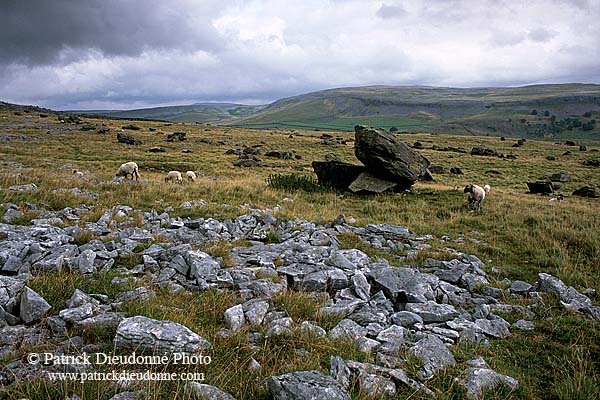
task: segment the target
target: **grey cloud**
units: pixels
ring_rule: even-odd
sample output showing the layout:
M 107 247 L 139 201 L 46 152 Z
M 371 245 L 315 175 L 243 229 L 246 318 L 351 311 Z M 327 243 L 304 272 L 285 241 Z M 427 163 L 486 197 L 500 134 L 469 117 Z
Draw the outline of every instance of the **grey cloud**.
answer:
M 517 32 L 502 30 L 493 30 L 491 33 L 491 37 L 489 41 L 490 45 L 494 47 L 500 47 L 513 46 L 519 44 L 525 40 L 525 35 L 521 32 Z
M 407 15 L 407 11 L 401 6 L 397 5 L 388 5 L 384 4 L 377 10 L 376 15 L 379 17 L 384 19 L 395 18 L 401 18 Z
M 159 0 L 93 0 L 89 1 L 67 0 L 3 0 L 0 15 L 0 64 L 20 63 L 32 65 L 40 65 L 58 63 L 67 63 L 86 56 L 86 50 L 93 49 L 107 55 L 137 55 L 146 49 L 163 48 L 200 49 L 211 51 L 223 46 L 207 17 L 207 13 L 212 10 L 210 2 L 202 2 L 199 8 L 181 7 L 181 3 L 176 3 Z
M 546 42 L 556 36 L 556 33 L 552 31 L 549 31 L 543 28 L 538 28 L 533 30 L 529 31 L 528 36 L 529 39 L 536 42 Z

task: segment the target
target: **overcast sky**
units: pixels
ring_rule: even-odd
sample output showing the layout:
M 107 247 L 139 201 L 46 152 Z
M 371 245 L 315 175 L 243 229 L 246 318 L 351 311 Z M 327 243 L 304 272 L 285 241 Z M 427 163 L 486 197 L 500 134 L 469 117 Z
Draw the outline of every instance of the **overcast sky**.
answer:
M 45 106 L 58 109 L 130 108 L 209 101 L 231 101 L 255 104 L 326 88 L 376 84 L 454 86 L 516 86 L 535 83 L 600 82 L 600 0 L 255 0 L 0 0 L 0 100 Z

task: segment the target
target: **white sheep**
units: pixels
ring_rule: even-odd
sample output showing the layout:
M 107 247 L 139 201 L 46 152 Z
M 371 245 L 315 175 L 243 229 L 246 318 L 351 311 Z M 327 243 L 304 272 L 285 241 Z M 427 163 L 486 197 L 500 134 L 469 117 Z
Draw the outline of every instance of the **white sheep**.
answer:
M 481 209 L 481 203 L 485 198 L 486 194 L 490 192 L 491 188 L 490 185 L 485 185 L 483 188 L 477 185 L 468 184 L 464 189 L 464 191 L 467 195 L 468 204 L 471 209 L 477 208 L 479 212 Z
M 186 171 L 186 176 L 188 180 L 188 181 L 193 182 L 196 180 L 197 176 L 194 171 Z
M 176 182 L 181 184 L 183 183 L 183 179 L 181 173 L 178 171 L 169 171 L 169 172 L 164 179 L 166 183 L 167 182 L 171 181 Z
M 137 181 L 140 178 L 138 165 L 134 162 L 128 162 L 122 164 L 115 175 L 117 177 L 123 177 L 127 178 L 128 174 L 129 175 L 133 176 L 131 178 L 133 181 L 134 177 Z
M 82 178 L 84 177 L 84 173 L 83 172 L 76 169 L 74 169 L 73 168 L 72 173 L 76 175 L 77 177 Z

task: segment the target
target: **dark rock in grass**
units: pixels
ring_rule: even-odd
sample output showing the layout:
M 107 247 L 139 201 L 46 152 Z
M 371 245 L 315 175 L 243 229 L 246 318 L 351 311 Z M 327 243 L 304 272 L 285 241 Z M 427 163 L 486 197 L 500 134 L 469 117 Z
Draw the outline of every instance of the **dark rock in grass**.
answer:
M 600 197 L 597 193 L 595 187 L 591 186 L 583 186 L 583 187 L 576 189 L 572 194 L 572 195 L 591 198 L 596 198 Z
M 556 160 L 556 157 L 554 156 L 547 156 L 546 159 L 550 161 L 552 161 Z
M 426 158 L 405 143 L 400 141 L 392 134 L 384 130 L 357 125 L 355 128 L 355 147 L 354 151 L 356 156 L 366 167 L 368 172 L 375 175 L 380 178 L 396 182 L 401 186 L 400 189 L 409 187 L 426 174 L 429 162 Z
M 270 151 L 265 153 L 265 156 L 275 158 L 286 160 L 295 159 L 297 158 L 295 153 L 294 152 L 282 151 Z
M 560 172 L 560 173 L 551 174 L 549 177 L 549 179 L 553 182 L 569 182 L 571 181 L 571 177 L 568 173 L 564 172 Z
M 587 151 L 587 147 L 584 145 L 580 145 L 579 147 L 579 151 Z
M 253 159 L 239 159 L 233 163 L 234 166 L 241 167 L 257 167 L 261 165 L 262 164 L 258 161 Z
M 446 172 L 445 168 L 441 166 L 437 165 L 430 165 L 429 167 L 429 171 L 433 174 L 445 174 Z
M 486 156 L 503 157 L 503 155 L 495 150 L 486 148 L 473 147 L 470 154 L 472 155 L 479 156 Z
M 552 182 L 542 181 L 537 181 L 535 182 L 527 182 L 527 185 L 531 194 L 551 194 L 554 192 L 554 188 Z
M 351 398 L 347 392 L 334 378 L 322 375 L 319 371 L 299 371 L 277 376 L 269 377 L 266 381 L 268 389 L 274 400 L 350 400 Z
M 162 153 L 166 152 L 166 149 L 162 147 L 153 147 L 149 149 L 146 151 L 153 153 Z
M 365 167 L 337 161 L 322 162 L 314 161 L 312 166 L 317 176 L 318 181 L 321 185 L 338 189 L 346 190 L 351 184 L 361 173 L 365 171 Z
M 450 169 L 450 173 L 456 175 L 462 175 L 464 174 L 462 170 L 458 167 L 451 167 Z
M 168 134 L 165 140 L 165 141 L 169 142 L 180 141 L 185 141 L 186 139 L 186 132 L 182 132 L 178 131 L 171 134 Z
M 518 387 L 519 384 L 517 380 L 508 376 L 500 374 L 490 369 L 484 368 L 469 368 L 465 371 L 466 375 L 464 380 L 460 381 L 460 385 L 466 389 L 468 399 L 480 399 L 485 392 L 495 389 L 500 386 L 505 385 L 514 390 Z
M 500 171 L 496 170 L 489 170 L 485 171 L 486 174 L 491 175 L 502 175 L 502 173 Z
M 82 131 L 91 131 L 96 129 L 96 125 L 94 124 L 85 124 L 78 128 Z
M 582 163 L 583 165 L 596 167 L 600 166 L 600 160 L 588 159 L 590 160 L 584 160 Z
M 106 127 L 101 127 L 99 128 L 98 128 L 96 132 L 100 134 L 105 134 L 110 132 L 111 130 L 110 128 Z
M 576 146 L 576 143 L 572 141 L 567 141 L 566 140 L 565 145 L 570 146 Z
M 121 128 L 125 130 L 136 130 L 136 131 L 141 129 L 141 128 L 135 125 L 131 124 L 128 124 L 121 127 Z
M 570 152 L 572 151 L 566 151 L 561 155 L 566 156 L 573 154 Z
M 142 141 L 131 136 L 120 132 L 118 133 L 117 134 L 117 139 L 119 143 L 122 143 L 130 145 L 138 145 L 142 144 Z

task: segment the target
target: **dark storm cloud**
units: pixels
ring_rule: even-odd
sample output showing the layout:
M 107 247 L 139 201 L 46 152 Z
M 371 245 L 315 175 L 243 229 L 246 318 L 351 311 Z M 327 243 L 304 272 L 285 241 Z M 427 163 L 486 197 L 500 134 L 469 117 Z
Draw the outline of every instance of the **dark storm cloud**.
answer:
M 210 2 L 197 2 L 205 5 L 195 5 L 191 15 L 189 7 L 181 7 L 180 3 L 158 0 L 3 0 L 0 13 L 0 64 L 18 63 L 32 65 L 67 63 L 86 56 L 86 50 L 95 50 L 109 56 L 114 55 L 135 56 L 148 49 L 198 49 L 212 51 L 223 45 L 206 16 L 205 11 L 210 11 Z

